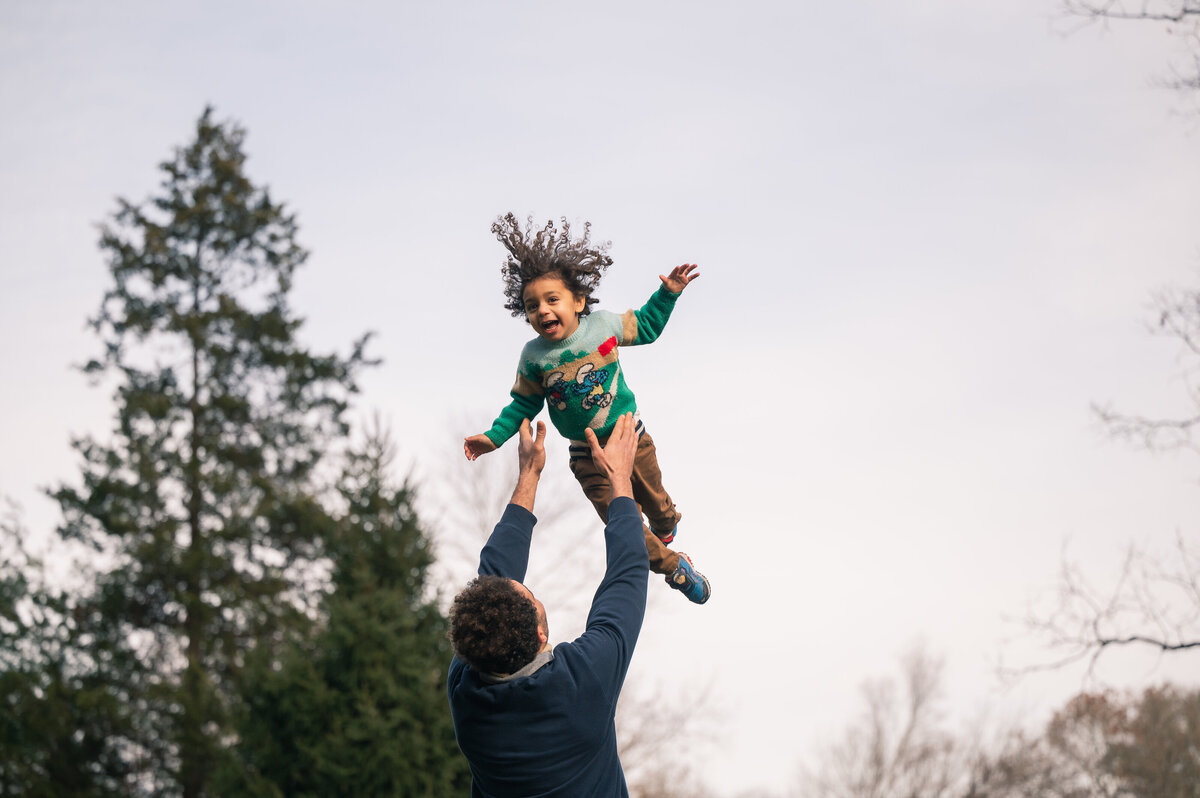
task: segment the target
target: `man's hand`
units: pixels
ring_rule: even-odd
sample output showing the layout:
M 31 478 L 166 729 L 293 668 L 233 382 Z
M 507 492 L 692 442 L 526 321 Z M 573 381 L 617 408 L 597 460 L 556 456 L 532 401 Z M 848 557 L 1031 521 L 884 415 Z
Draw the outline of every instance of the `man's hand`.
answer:
M 546 430 L 544 422 L 538 421 L 536 427 L 537 431 L 536 439 L 533 437 L 529 420 L 525 418 L 522 422 L 519 432 L 518 459 L 519 458 L 519 472 L 533 471 L 534 475 L 539 475 L 544 468 L 546 456 L 544 445 Z
M 699 273 L 691 273 L 699 267 L 695 264 L 684 264 L 674 268 L 669 275 L 660 275 L 660 279 L 667 290 L 673 293 L 681 293 L 691 281 L 699 277 Z
M 638 445 L 638 437 L 632 412 L 627 412 L 619 417 L 603 449 L 591 428 L 584 431 L 586 439 L 590 446 L 594 463 L 607 477 L 612 489 L 610 500 L 622 496 L 633 498 L 631 476 Z
M 498 447 L 484 434 L 478 434 L 465 438 L 464 443 L 464 451 L 467 459 L 472 461 L 481 455 L 493 451 Z
M 532 512 L 540 474 L 545 464 L 546 455 L 544 445 L 546 430 L 544 422 L 538 420 L 536 439 L 532 433 L 529 419 L 524 419 L 519 430 L 518 456 L 519 464 L 517 485 L 510 501 Z

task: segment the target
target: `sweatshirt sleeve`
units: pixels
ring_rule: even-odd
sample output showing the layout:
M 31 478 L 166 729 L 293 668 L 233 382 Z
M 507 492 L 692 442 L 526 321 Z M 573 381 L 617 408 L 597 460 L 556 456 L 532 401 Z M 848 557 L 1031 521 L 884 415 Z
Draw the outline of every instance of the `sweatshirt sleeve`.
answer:
M 533 419 L 542 409 L 544 402 L 544 397 L 540 394 L 531 396 L 519 393 L 515 389 L 510 393 L 511 401 L 500 413 L 491 426 L 484 434 L 498 447 L 518 432 L 524 419 Z
M 526 574 L 530 546 L 533 528 L 536 523 L 536 517 L 526 508 L 509 503 L 481 552 L 478 573 L 482 575 L 497 575 L 523 582 Z
M 532 420 L 541 410 L 545 401 L 541 385 L 522 372 L 520 366 L 510 393 L 510 402 L 493 422 L 491 428 L 484 433 L 498 448 L 518 431 L 524 419 Z M 525 354 L 523 350 L 520 363 L 525 364 Z
M 644 617 L 647 594 L 648 558 L 644 540 L 641 516 L 633 499 L 621 496 L 610 504 L 605 532 L 607 553 L 606 573 L 594 597 L 585 632 L 574 644 L 601 680 L 615 690 L 623 681 L 631 660 Z
M 670 292 L 664 286 L 660 286 L 650 298 L 640 309 L 626 311 L 622 317 L 622 332 L 620 344 L 630 346 L 649 344 L 657 339 L 665 327 L 680 294 Z

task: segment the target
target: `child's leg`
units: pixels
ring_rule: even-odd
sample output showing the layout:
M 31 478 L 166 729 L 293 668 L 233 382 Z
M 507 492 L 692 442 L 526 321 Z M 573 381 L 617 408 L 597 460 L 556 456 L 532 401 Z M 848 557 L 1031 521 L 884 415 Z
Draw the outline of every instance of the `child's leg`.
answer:
M 611 487 L 609 481 L 596 467 L 589 452 L 572 445 L 570 456 L 570 467 L 585 494 L 596 510 L 602 521 L 607 522 L 607 512 Z M 653 573 L 670 575 L 678 568 L 679 555 L 668 548 L 651 531 L 649 526 L 643 524 L 645 544 L 648 552 L 650 569 Z M 638 501 L 637 466 L 635 462 L 634 492 L 635 501 Z M 639 513 L 643 510 L 639 501 Z
M 660 537 L 665 537 L 669 540 L 682 517 L 662 485 L 662 475 L 658 464 L 654 441 L 648 432 L 644 432 L 639 440 L 632 476 L 634 498 L 647 516 L 651 529 Z
M 634 465 L 632 482 L 635 499 L 644 510 L 651 524 L 647 528 L 647 546 L 652 545 L 649 541 L 652 537 L 658 545 L 664 545 L 661 536 L 668 540 L 673 539 L 676 526 L 682 517 L 662 485 L 661 473 L 657 461 L 656 449 L 652 438 L 646 431 L 640 437 Z M 711 587 L 707 578 L 693 567 L 690 558 L 680 554 L 675 557 L 676 569 L 667 575 L 667 582 L 671 587 L 684 593 L 689 600 L 697 604 L 706 604 L 711 594 Z

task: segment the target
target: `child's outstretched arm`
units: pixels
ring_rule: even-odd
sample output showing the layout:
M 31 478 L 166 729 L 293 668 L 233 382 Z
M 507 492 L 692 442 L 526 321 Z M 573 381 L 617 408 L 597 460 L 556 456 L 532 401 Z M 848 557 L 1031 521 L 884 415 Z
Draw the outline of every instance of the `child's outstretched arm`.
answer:
M 544 399 L 536 384 L 518 374 L 517 381 L 510 393 L 511 401 L 494 421 L 492 427 L 483 433 L 470 436 L 464 439 L 464 452 L 468 460 L 475 460 L 481 455 L 494 451 L 518 431 L 523 421 L 532 419 L 542 410 Z
M 698 272 L 692 273 L 698 268 L 696 264 L 684 264 L 673 268 L 669 275 L 660 275 L 660 279 L 666 289 L 672 293 L 677 294 L 681 293 L 691 281 L 701 276 Z
M 674 267 L 668 275 L 659 275 L 662 285 L 640 309 L 627 311 L 622 315 L 621 325 L 620 344 L 633 346 L 649 344 L 658 339 L 670 317 L 677 299 L 690 282 L 699 277 L 696 264 L 684 264 Z

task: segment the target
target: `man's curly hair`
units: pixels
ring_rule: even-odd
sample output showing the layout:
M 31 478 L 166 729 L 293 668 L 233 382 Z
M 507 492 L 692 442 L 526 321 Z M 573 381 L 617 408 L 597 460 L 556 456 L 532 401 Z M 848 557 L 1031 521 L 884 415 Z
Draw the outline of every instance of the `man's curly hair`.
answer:
M 490 228 L 509 253 L 502 267 L 506 308 L 515 317 L 525 316 L 523 293 L 528 282 L 546 275 L 557 274 L 574 296 L 586 300 L 581 315 L 587 315 L 597 300 L 591 295 L 613 260 L 608 254 L 610 242 L 592 243 L 590 236 L 590 222 L 585 222 L 582 237 L 572 240 L 570 223 L 565 218 L 561 219 L 561 231 L 551 219 L 540 229 L 535 229 L 531 215 L 524 227 L 511 212 L 498 218 Z
M 541 645 L 538 634 L 538 616 L 534 604 L 505 578 L 492 575 L 481 575 L 472 580 L 455 598 L 449 610 L 449 638 L 455 653 L 459 658 L 478 671 L 506 674 L 514 673 L 534 659 Z

